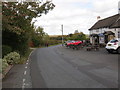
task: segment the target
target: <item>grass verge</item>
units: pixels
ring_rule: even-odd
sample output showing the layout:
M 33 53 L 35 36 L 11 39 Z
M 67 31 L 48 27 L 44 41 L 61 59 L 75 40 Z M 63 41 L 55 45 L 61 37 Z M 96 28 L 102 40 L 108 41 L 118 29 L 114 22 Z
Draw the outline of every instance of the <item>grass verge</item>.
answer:
M 63 43 L 61 43 L 57 44 L 49 45 L 49 47 L 52 46 L 59 45 Z
M 30 54 L 30 53 L 34 50 L 30 48 L 24 56 L 21 56 L 20 62 L 17 64 L 23 64 L 27 61 Z

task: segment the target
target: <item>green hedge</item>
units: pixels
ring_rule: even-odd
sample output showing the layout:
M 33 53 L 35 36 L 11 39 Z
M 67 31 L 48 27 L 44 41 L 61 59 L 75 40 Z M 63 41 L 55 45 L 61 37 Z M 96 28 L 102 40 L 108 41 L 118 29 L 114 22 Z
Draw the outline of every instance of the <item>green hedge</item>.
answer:
M 3 57 L 12 51 L 12 48 L 10 46 L 6 45 L 2 45 L 2 57 Z
M 12 52 L 10 53 L 5 56 L 4 57 L 5 60 L 7 60 L 7 62 L 9 65 L 18 64 L 20 61 L 20 54 L 16 52 Z
M 2 67 L 0 69 L 0 73 L 3 73 L 3 75 L 5 70 L 8 66 L 8 64 L 6 59 L 0 59 L 0 65 L 2 65 Z
M 48 44 L 49 42 L 49 45 L 54 45 L 62 43 L 61 42 L 61 40 L 49 40 Z

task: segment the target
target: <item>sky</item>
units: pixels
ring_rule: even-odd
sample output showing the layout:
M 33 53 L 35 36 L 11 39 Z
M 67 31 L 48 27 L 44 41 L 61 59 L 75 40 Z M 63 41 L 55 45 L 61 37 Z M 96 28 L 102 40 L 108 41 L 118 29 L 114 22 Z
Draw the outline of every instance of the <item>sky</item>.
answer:
M 120 0 L 53 0 L 51 1 L 55 4 L 55 8 L 51 11 L 49 11 L 49 13 L 38 18 L 36 18 L 35 26 L 40 26 L 44 28 L 44 31 L 50 35 L 60 35 L 62 34 L 61 30 L 61 26 L 63 23 L 63 34 L 66 35 L 71 34 L 69 33 L 74 33 L 75 30 L 77 30 L 86 34 L 89 34 L 89 30 L 88 29 L 97 22 L 97 16 L 100 16 L 102 20 L 103 19 L 116 14 L 118 13 L 118 3 Z

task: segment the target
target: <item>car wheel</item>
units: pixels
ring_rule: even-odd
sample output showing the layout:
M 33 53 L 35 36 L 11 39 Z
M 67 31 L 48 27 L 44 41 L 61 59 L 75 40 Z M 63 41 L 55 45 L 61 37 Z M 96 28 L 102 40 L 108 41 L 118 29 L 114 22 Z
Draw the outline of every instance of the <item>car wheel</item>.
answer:
M 108 49 L 107 48 L 108 53 L 113 53 L 113 51 Z
M 117 50 L 117 51 L 120 55 L 120 46 Z

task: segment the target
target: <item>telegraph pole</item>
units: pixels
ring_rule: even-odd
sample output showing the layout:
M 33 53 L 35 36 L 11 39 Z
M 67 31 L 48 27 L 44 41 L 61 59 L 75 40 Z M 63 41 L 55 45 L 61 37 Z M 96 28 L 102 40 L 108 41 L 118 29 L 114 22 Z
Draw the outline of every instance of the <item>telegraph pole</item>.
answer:
M 63 45 L 63 24 L 61 25 L 62 37 L 62 47 Z

